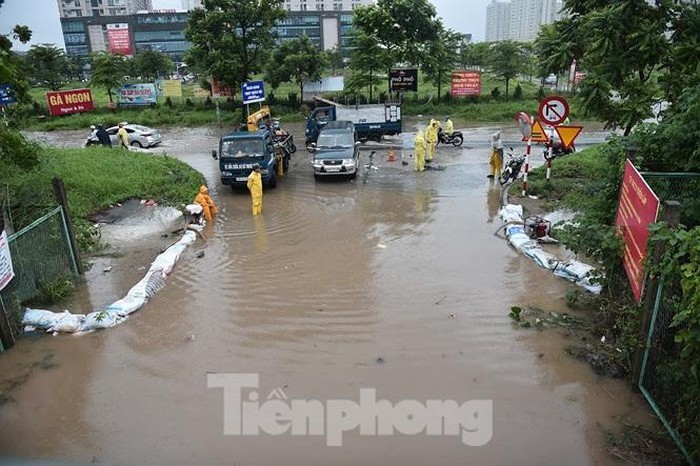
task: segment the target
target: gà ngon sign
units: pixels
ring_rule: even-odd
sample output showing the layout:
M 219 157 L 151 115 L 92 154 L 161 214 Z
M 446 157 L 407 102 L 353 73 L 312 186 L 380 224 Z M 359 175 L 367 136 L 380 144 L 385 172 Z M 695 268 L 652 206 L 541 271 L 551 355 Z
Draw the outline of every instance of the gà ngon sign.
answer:
M 73 89 L 75 90 L 52 92 L 47 92 L 46 95 L 50 112 L 52 116 L 63 115 L 90 111 L 94 109 L 92 95 L 90 89 Z

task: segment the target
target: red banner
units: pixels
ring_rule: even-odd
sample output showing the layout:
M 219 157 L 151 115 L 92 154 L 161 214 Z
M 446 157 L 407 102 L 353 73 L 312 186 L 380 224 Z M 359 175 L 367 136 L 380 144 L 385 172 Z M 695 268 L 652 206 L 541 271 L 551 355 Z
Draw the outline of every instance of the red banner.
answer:
M 633 294 L 638 303 L 641 302 L 645 276 L 644 269 L 644 261 L 647 255 L 647 243 L 649 235 L 648 226 L 656 221 L 660 203 L 658 198 L 631 162 L 627 160 L 624 173 L 615 225 L 617 233 L 623 238 L 625 245 L 623 260 L 623 265 L 629 280 Z
M 94 107 L 91 91 L 90 89 L 74 89 L 74 90 L 51 92 L 46 93 L 49 109 L 52 116 L 56 116 L 77 113 L 92 111 Z
M 453 97 L 460 97 L 474 95 L 480 95 L 481 91 L 481 72 L 472 70 L 470 71 L 453 71 L 452 74 L 451 93 Z
M 212 79 L 211 85 L 212 91 L 212 97 L 230 97 L 235 95 L 232 89 L 228 87 L 220 85 L 219 81 L 216 79 Z
M 128 55 L 133 55 L 133 51 L 130 38 L 128 24 L 126 23 L 122 23 L 118 24 L 107 24 L 107 32 L 109 44 L 109 52 L 113 54 Z

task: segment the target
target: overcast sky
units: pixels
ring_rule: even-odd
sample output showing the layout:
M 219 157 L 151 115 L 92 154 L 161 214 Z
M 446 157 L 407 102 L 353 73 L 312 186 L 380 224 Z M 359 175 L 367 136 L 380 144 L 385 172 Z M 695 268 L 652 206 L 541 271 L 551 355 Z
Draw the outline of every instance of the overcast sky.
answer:
M 64 47 L 58 13 L 57 0 L 5 0 L 4 4 L 0 9 L 0 34 L 8 34 L 16 24 L 28 25 L 33 32 L 31 43 L 26 44 L 15 43 L 14 50 L 27 50 L 31 45 L 45 43 L 54 43 Z M 431 0 L 446 27 L 453 29 L 461 33 L 471 33 L 474 41 L 483 41 L 485 33 L 485 23 L 486 7 L 491 0 Z M 153 8 L 181 8 L 181 0 L 153 0 Z

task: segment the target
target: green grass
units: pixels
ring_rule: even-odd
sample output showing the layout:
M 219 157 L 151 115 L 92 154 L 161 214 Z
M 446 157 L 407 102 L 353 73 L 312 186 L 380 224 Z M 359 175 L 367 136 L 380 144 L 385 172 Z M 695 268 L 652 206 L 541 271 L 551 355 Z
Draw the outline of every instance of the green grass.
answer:
M 6 189 L 16 229 L 28 224 L 45 211 L 53 202 L 52 177 L 63 178 L 68 194 L 69 205 L 82 250 L 89 250 L 95 247 L 95 240 L 89 219 L 89 215 L 128 199 L 153 199 L 162 204 L 179 207 L 193 199 L 203 181 L 202 175 L 185 163 L 174 158 L 101 147 L 93 147 L 82 149 L 43 149 L 40 156 L 40 163 L 35 169 L 26 172 L 8 167 L 0 176 L 0 181 Z
M 602 153 L 605 144 L 599 144 L 561 158 L 555 159 L 552 166 L 552 175 L 550 180 L 546 181 L 546 164 L 536 168 L 528 174 L 528 194 L 537 196 L 541 199 L 546 201 L 550 208 L 565 207 L 579 210 L 586 205 L 587 201 L 595 196 L 597 190 L 598 180 L 605 182 L 603 174 L 610 169 L 609 163 Z M 514 183 L 510 188 L 509 194 L 515 198 L 520 195 L 521 183 Z

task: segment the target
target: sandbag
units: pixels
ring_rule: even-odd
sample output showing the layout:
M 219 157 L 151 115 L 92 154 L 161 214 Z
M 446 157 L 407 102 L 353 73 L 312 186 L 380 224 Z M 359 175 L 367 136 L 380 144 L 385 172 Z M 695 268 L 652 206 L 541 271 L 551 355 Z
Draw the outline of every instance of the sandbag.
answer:
M 26 308 L 22 321 L 22 325 L 30 325 L 38 328 L 47 329 L 53 327 L 57 322 L 61 314 L 55 313 L 51 311 L 39 309 Z
M 72 314 L 66 310 L 64 312 L 58 315 L 59 316 L 57 320 L 47 331 L 50 332 L 62 332 L 73 333 L 79 331 L 85 318 L 85 315 L 79 314 Z
M 98 311 L 87 314 L 81 326 L 80 331 L 87 331 L 96 329 L 100 329 L 112 327 L 123 321 L 125 319 L 115 314 L 102 311 Z

